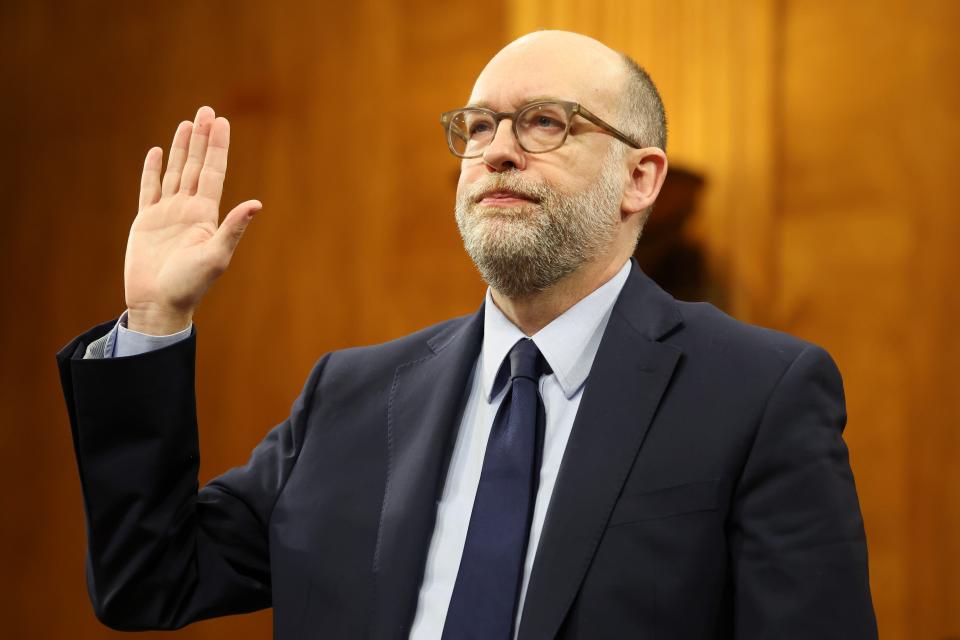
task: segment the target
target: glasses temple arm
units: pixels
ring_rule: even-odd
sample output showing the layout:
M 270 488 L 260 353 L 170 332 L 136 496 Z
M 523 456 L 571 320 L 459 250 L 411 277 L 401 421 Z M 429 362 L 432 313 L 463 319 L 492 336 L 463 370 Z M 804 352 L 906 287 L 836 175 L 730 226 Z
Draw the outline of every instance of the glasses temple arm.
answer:
M 638 149 L 642 148 L 641 145 L 614 127 L 593 114 L 588 110 L 581 106 L 577 105 L 575 112 L 594 124 L 600 127 L 622 142 L 634 148 Z

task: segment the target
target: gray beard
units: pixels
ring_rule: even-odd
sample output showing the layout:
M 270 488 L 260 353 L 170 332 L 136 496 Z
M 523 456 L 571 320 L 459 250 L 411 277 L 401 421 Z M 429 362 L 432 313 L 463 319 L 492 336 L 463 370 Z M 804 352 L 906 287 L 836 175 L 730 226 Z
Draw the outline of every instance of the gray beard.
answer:
M 511 298 L 521 298 L 547 289 L 595 258 L 610 246 L 616 236 L 622 191 L 616 154 L 610 154 L 595 185 L 586 191 L 573 194 L 564 194 L 542 184 L 530 183 L 518 170 L 493 174 L 458 195 L 456 203 L 456 221 L 467 252 L 490 287 Z M 484 206 L 476 202 L 476 197 L 490 188 L 509 189 L 534 200 L 517 207 Z

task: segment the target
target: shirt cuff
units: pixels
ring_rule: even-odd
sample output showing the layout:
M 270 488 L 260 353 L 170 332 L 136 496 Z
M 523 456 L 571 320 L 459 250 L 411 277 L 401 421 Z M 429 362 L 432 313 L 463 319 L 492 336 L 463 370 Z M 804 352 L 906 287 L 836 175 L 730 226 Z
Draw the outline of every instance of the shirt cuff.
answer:
M 128 312 L 124 311 L 120 317 L 115 328 L 115 338 L 112 345 L 109 338 L 105 350 L 105 357 L 124 357 L 138 355 L 172 345 L 189 337 L 193 329 L 193 323 L 182 331 L 173 334 L 158 336 L 140 333 L 127 328 L 127 320 Z

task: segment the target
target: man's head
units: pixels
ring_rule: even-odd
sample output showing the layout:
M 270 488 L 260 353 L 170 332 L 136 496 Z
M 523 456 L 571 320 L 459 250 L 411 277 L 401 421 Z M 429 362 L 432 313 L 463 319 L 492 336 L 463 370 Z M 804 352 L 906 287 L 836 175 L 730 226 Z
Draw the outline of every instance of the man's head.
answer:
M 457 220 L 466 248 L 489 285 L 509 297 L 523 297 L 549 288 L 587 263 L 629 256 L 666 174 L 665 126 L 660 98 L 645 72 L 625 56 L 586 36 L 569 32 L 547 31 L 531 33 L 509 44 L 491 60 L 476 81 L 469 104 L 499 112 L 514 112 L 533 102 L 549 99 L 579 103 L 603 122 L 599 124 L 578 115 L 571 117 L 569 132 L 562 146 L 542 154 L 526 151 L 513 133 L 514 118 L 502 119 L 481 155 L 462 161 L 456 208 Z M 637 149 L 613 136 L 602 124 L 609 124 L 637 143 Z

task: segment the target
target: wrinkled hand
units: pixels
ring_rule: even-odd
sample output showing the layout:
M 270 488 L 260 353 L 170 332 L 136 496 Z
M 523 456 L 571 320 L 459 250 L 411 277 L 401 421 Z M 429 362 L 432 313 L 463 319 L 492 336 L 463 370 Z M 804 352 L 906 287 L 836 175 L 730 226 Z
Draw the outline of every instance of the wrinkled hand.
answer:
M 193 313 L 207 289 L 224 272 L 243 233 L 253 216 L 262 206 L 258 200 L 245 201 L 234 208 L 219 223 L 219 207 L 227 164 L 230 128 L 227 118 L 216 117 L 212 108 L 204 106 L 200 108 L 193 123 L 185 121 L 178 126 L 170 150 L 166 171 L 161 181 L 163 150 L 158 147 L 151 148 L 146 155 L 142 176 L 138 214 L 131 227 L 126 251 L 124 275 L 129 328 L 143 333 L 162 335 L 173 333 L 189 326 Z

